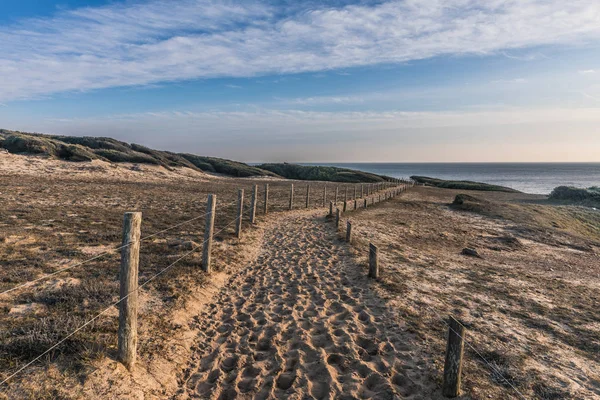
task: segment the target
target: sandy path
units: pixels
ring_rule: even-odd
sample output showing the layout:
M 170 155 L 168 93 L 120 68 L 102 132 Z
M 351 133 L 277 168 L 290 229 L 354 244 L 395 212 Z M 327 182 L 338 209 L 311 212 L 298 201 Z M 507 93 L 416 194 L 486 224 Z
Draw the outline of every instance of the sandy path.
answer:
M 232 279 L 216 298 L 197 318 L 201 331 L 191 363 L 182 375 L 182 389 L 177 398 L 227 399 L 240 398 L 335 399 L 354 398 L 429 398 L 431 383 L 421 382 L 425 377 L 422 363 L 416 362 L 411 335 L 387 316 L 385 305 L 369 288 L 370 283 L 364 276 L 364 270 L 353 262 L 345 245 L 338 240 L 330 223 L 325 223 L 321 213 L 299 213 L 284 216 L 266 235 L 264 249 L 256 260 Z

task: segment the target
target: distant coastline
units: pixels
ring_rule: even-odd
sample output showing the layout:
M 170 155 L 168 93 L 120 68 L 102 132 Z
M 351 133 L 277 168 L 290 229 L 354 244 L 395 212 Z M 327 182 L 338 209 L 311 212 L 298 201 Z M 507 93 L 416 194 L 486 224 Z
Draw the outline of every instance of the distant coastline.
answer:
M 549 195 L 556 186 L 569 186 L 581 188 L 587 188 L 600 185 L 600 163 L 327 163 L 323 163 L 299 163 L 303 165 L 317 165 L 356 169 L 361 171 L 398 178 L 407 178 L 413 175 L 422 175 L 447 180 L 466 180 L 508 187 L 525 193 Z

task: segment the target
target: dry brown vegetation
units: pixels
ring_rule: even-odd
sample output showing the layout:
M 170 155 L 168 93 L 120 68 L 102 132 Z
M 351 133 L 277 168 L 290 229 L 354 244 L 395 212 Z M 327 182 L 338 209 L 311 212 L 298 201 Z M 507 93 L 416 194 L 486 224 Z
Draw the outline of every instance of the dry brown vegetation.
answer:
M 392 201 L 348 216 L 353 221 L 355 257 L 366 267 L 368 242 L 379 245 L 383 279 L 377 290 L 395 312 L 395 317 L 418 337 L 427 359 L 428 373 L 440 383 L 444 357 L 446 327 L 442 321 L 450 315 L 456 316 L 468 329 L 468 341 L 493 366 L 494 372 L 473 349 L 467 347 L 464 372 L 465 398 L 523 398 L 549 399 L 592 398 L 600 396 L 599 354 L 600 336 L 599 286 L 600 213 L 587 208 L 547 205 L 544 197 L 494 192 L 472 192 L 418 187 Z M 460 255 L 463 248 L 476 249 L 482 258 Z M 471 196 L 462 205 L 451 204 L 461 192 Z
M 270 212 L 275 213 L 288 209 L 290 181 L 276 179 L 254 180 L 219 177 L 185 169 L 168 170 L 157 166 L 122 165 L 116 166 L 102 162 L 76 164 L 55 160 L 0 154 L 0 203 L 0 292 L 95 256 L 120 245 L 123 213 L 134 210 L 143 212 L 142 237 L 205 214 L 207 193 L 217 194 L 215 271 L 230 273 L 245 263 L 251 252 L 247 247 L 259 238 L 251 235 L 239 243 L 233 236 L 237 189 L 245 188 L 245 211 L 247 216 L 253 184 L 260 184 L 258 215 L 262 214 L 264 183 L 270 184 Z M 36 357 L 118 299 L 119 252 L 114 252 L 28 287 L 0 296 L 0 381 Z M 106 316 L 101 317 L 13 379 L 8 387 L 1 388 L 4 395 L 13 398 L 70 398 L 82 395 L 80 386 L 105 358 L 115 358 L 117 322 L 117 308 L 113 307 Z M 193 253 L 143 289 L 141 311 L 140 358 L 146 361 L 165 351 L 166 339 L 180 328 L 181 321 L 172 321 L 173 313 L 186 307 L 195 290 L 211 284 L 199 269 L 200 253 Z M 142 242 L 139 281 L 144 282 L 188 251 L 189 240 L 201 244 L 205 218 L 201 218 Z M 311 207 L 322 206 L 324 182 L 311 182 Z M 305 208 L 306 183 L 296 182 L 294 208 Z M 334 198 L 333 184 L 329 183 L 328 201 Z M 244 230 L 250 228 L 246 220 Z
M 359 293 L 377 306 L 375 336 L 405 338 L 397 364 L 386 380 L 356 392 L 364 398 L 381 383 L 407 398 L 432 398 L 439 390 L 444 357 L 446 328 L 442 320 L 452 313 L 468 328 L 468 341 L 492 365 L 495 372 L 471 349 L 467 347 L 464 374 L 465 398 L 518 398 L 517 390 L 527 398 L 551 399 L 600 397 L 598 300 L 600 232 L 600 215 L 588 208 L 549 205 L 543 197 L 512 193 L 474 192 L 419 187 L 377 206 L 344 215 L 354 221 L 355 239 L 351 247 L 340 241 L 327 246 L 332 237 L 331 227 L 317 229 L 315 250 L 325 257 L 333 251 L 337 258 L 320 262 L 323 276 L 312 275 L 310 282 L 338 282 L 331 269 L 342 268 L 356 287 L 346 294 L 327 288 L 325 294 L 347 298 Z M 325 219 L 277 213 L 287 209 L 290 182 L 276 179 L 257 180 L 225 178 L 194 171 L 124 164 L 117 167 L 97 161 L 75 165 L 60 161 L 0 154 L 0 261 L 0 292 L 119 246 L 123 212 L 135 210 L 143 212 L 142 236 L 157 232 L 204 213 L 207 193 L 218 195 L 216 230 L 225 229 L 216 236 L 215 273 L 208 278 L 199 268 L 199 254 L 186 258 L 141 290 L 139 368 L 131 377 L 115 360 L 117 313 L 116 307 L 0 388 L 0 397 L 42 399 L 101 398 L 133 398 L 132 393 L 153 393 L 148 397 L 164 398 L 176 391 L 193 346 L 203 347 L 201 329 L 219 329 L 202 318 L 223 315 L 230 298 L 247 297 L 232 290 L 238 285 L 251 296 L 258 294 L 230 278 L 253 279 L 254 272 L 239 274 L 241 268 L 250 265 L 273 285 L 285 286 L 280 273 L 261 270 L 259 252 L 269 236 L 288 243 L 280 228 L 288 224 L 300 235 L 308 235 L 298 224 L 326 223 Z M 0 380 L 5 378 L 118 299 L 118 254 L 110 254 L 30 287 L 0 296 Z M 186 252 L 186 241 L 202 242 L 203 217 L 142 242 L 140 282 L 150 278 Z M 246 188 L 246 210 L 253 184 L 270 184 L 271 217 L 262 217 L 262 190 L 258 208 L 261 224 L 247 232 L 242 241 L 233 238 L 234 203 L 238 188 Z M 379 245 L 382 280 L 365 284 L 359 279 L 366 271 L 368 241 Z M 323 206 L 323 182 L 311 182 L 311 208 Z M 305 207 L 306 182 L 296 182 L 296 209 Z M 311 265 L 310 254 L 299 247 L 292 249 L 297 258 Z M 465 247 L 476 249 L 482 258 L 460 255 Z M 273 261 L 285 263 L 278 249 L 270 249 Z M 265 307 L 281 307 L 276 297 L 267 297 Z M 472 196 L 459 204 L 451 204 L 461 192 Z M 347 321 L 349 328 L 361 329 L 363 320 Z M 357 348 L 347 352 L 377 359 Z M 327 201 L 333 200 L 334 186 L 330 182 Z M 300 365 L 310 375 L 311 366 Z

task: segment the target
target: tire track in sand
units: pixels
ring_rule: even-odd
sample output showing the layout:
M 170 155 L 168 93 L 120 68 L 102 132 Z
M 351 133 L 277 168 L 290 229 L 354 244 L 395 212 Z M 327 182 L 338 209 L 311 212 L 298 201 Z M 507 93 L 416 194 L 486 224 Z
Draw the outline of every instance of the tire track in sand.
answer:
M 415 363 L 411 336 L 394 323 L 381 300 L 371 293 L 364 269 L 353 262 L 345 246 L 337 239 L 334 229 L 316 213 L 297 212 L 283 217 L 266 233 L 263 251 L 253 263 L 233 277 L 216 298 L 196 319 L 201 329 L 190 365 L 182 374 L 180 394 L 176 398 L 225 399 L 286 399 L 425 398 L 423 363 Z

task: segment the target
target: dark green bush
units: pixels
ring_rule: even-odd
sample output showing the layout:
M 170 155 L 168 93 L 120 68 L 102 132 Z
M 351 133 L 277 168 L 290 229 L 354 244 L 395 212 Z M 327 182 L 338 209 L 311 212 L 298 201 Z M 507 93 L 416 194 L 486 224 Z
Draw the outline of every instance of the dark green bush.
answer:
M 385 180 L 383 177 L 365 172 L 346 169 L 342 168 L 327 166 L 304 166 L 295 164 L 281 163 L 275 164 L 262 164 L 257 167 L 273 172 L 278 175 L 289 179 L 330 181 L 354 183 L 367 182 L 381 182 Z
M 462 190 L 491 191 L 496 191 L 514 193 L 520 193 L 517 190 L 502 186 L 470 181 L 451 181 L 421 176 L 411 176 L 411 179 L 418 183 L 432 186 L 442 188 Z
M 152 157 L 146 154 L 133 151 L 127 153 L 114 150 L 95 150 L 95 154 L 96 154 L 110 161 L 115 162 L 120 162 L 141 163 L 158 165 L 160 162 Z
M 3 142 L 2 146 L 10 152 L 13 153 L 46 154 L 52 156 L 56 156 L 57 146 L 53 141 L 44 138 L 15 134 L 7 137 Z
M 61 145 L 56 153 L 59 158 L 69 161 L 81 162 L 86 161 L 90 161 L 98 158 L 95 154 L 85 148 L 81 146 L 75 145 Z
M 549 197 L 552 200 L 563 200 L 577 202 L 584 202 L 590 200 L 596 201 L 600 201 L 600 192 L 597 187 L 592 187 L 588 189 L 564 186 L 559 186 L 554 189 L 551 193 Z

